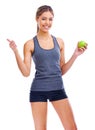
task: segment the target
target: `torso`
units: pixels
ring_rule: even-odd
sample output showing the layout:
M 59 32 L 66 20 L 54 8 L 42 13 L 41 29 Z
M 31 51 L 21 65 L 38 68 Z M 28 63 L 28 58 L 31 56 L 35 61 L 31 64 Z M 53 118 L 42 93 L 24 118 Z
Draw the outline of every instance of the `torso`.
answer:
M 51 40 L 50 38 L 50 41 L 46 42 L 46 44 L 43 40 L 43 42 L 37 38 L 37 37 L 36 35 L 33 39 L 34 42 L 33 43 L 34 50 L 32 54 L 33 60 L 35 64 L 36 71 L 35 76 L 33 81 L 31 90 L 34 91 L 48 91 L 61 89 L 63 88 L 62 77 L 60 65 L 60 47 L 57 40 L 53 35 Z

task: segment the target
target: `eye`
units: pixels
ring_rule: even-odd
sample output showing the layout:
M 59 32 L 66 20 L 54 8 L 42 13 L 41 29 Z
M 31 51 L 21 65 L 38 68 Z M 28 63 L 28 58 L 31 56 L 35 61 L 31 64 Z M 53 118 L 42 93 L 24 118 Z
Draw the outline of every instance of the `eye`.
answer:
M 50 18 L 49 21 L 53 21 L 53 18 Z
M 45 16 L 44 18 L 43 16 L 42 20 L 46 20 Z

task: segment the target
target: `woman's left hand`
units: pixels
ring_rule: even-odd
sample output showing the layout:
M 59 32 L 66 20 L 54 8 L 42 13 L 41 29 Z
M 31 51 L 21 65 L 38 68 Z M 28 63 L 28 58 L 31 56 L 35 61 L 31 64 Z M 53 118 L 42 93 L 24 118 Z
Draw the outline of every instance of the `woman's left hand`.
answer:
M 79 48 L 77 43 L 77 46 L 74 53 L 77 57 L 78 56 L 84 53 L 87 48 L 88 44 L 86 42 L 86 46 L 84 47 Z

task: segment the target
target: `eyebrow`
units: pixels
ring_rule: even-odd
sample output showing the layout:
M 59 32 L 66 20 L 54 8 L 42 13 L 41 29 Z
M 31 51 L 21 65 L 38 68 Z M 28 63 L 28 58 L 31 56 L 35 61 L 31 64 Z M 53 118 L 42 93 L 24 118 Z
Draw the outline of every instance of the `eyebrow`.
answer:
M 42 16 L 42 18 L 47 18 L 46 16 Z M 49 18 L 53 18 L 53 16 L 49 17 Z

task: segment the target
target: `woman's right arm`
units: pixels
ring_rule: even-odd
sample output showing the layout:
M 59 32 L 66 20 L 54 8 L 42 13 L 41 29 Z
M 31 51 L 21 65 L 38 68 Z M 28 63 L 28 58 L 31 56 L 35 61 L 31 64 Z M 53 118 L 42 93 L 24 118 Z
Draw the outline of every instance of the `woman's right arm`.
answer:
M 15 55 L 16 60 L 18 65 L 18 67 L 21 72 L 23 76 L 28 77 L 30 75 L 31 65 L 31 57 L 33 50 L 33 41 L 31 40 L 25 43 L 24 46 L 24 50 L 23 48 L 24 52 L 24 59 L 23 61 L 19 53 L 16 45 L 14 41 L 7 39 L 7 40 L 9 43 L 10 48 L 12 49 Z

